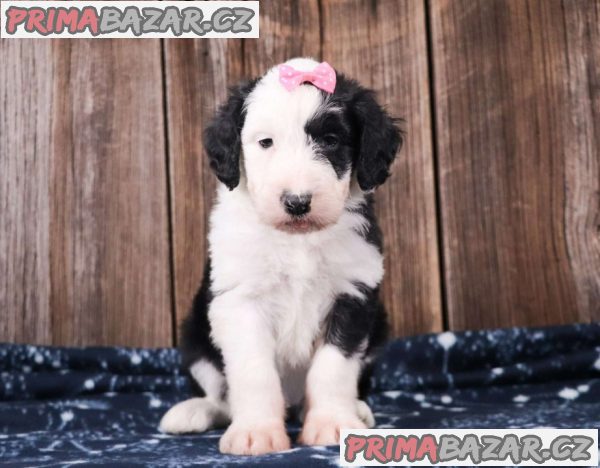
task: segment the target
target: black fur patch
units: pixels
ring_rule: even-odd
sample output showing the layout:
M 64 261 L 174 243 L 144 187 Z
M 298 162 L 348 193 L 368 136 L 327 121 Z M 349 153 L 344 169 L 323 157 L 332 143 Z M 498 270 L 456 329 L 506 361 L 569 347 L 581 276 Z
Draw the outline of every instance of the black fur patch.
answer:
M 343 351 L 346 356 L 350 356 L 360 350 L 360 346 L 367 340 L 367 347 L 364 354 L 369 354 L 373 349 L 383 343 L 387 335 L 387 320 L 384 308 L 379 298 L 379 288 L 368 288 L 361 285 L 360 290 L 365 295 L 364 299 L 344 294 L 337 298 L 327 318 L 325 337 L 325 342 L 335 345 Z
M 339 179 L 351 169 L 352 163 L 354 156 L 353 140 L 351 136 L 351 131 L 350 122 L 344 112 L 339 112 L 332 110 L 325 110 L 318 113 L 306 123 L 305 128 L 306 133 L 318 148 L 318 157 L 324 159 L 330 163 Z
M 240 174 L 241 133 L 244 123 L 245 117 L 244 104 L 247 97 L 254 88 L 258 80 L 253 80 L 230 89 L 228 100 L 220 107 L 215 116 L 205 129 L 203 143 L 209 158 L 210 165 L 219 180 L 232 190 L 239 184 Z
M 384 183 L 389 175 L 389 168 L 402 144 L 402 134 L 395 122 L 376 101 L 374 92 L 363 87 L 355 81 L 347 78 L 338 72 L 335 92 L 331 95 L 323 92 L 326 105 L 341 108 L 342 112 L 338 118 L 343 123 L 343 127 L 349 129 L 351 137 L 343 140 L 344 144 L 340 146 L 335 156 L 328 156 L 328 160 L 347 160 L 347 150 L 352 151 L 352 165 L 361 189 L 366 191 L 371 190 Z
M 210 337 L 211 326 L 208 317 L 208 312 L 209 306 L 213 298 L 210 288 L 210 272 L 211 270 L 210 261 L 206 261 L 203 278 L 201 286 L 195 296 L 192 307 L 187 317 L 182 324 L 181 329 L 181 341 L 179 346 L 182 356 L 182 365 L 186 370 L 198 360 L 203 359 L 212 363 L 218 370 L 222 371 L 224 367 L 222 354 L 219 349 L 215 346 Z

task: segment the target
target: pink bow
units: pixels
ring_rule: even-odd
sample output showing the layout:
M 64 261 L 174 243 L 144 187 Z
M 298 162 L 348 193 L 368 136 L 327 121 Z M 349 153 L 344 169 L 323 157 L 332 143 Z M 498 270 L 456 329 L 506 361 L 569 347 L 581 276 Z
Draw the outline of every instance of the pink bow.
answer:
M 311 71 L 303 71 L 297 70 L 290 66 L 283 64 L 278 66 L 279 74 L 279 80 L 287 91 L 291 91 L 304 82 L 310 82 L 315 86 L 329 93 L 333 93 L 336 85 L 336 74 L 334 69 L 326 62 L 322 62 Z

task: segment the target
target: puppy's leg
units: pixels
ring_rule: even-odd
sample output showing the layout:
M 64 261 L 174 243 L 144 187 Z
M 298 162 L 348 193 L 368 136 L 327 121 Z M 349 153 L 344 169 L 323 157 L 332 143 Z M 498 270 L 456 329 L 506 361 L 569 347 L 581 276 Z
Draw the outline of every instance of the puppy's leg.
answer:
M 357 386 L 361 365 L 361 361 L 357 354 L 348 357 L 336 346 L 332 344 L 326 344 L 317 350 L 307 377 L 306 398 L 306 414 L 300 439 L 301 443 L 309 445 L 334 445 L 339 443 L 339 437 L 341 429 L 355 429 L 366 428 L 372 421 L 372 414 L 367 414 L 365 409 L 366 403 L 359 400 Z
M 202 284 L 195 296 L 190 313 L 182 325 L 180 346 L 184 365 L 188 368 L 192 378 L 196 381 L 204 393 L 204 398 L 193 398 L 178 404 L 169 410 L 161 420 L 160 429 L 165 432 L 173 433 L 201 432 L 209 429 L 226 425 L 229 421 L 229 410 L 224 398 L 226 391 L 226 387 L 219 350 L 215 347 L 210 338 L 210 324 L 208 318 L 208 309 L 212 296 L 209 289 L 211 267 L 210 262 L 206 262 Z
M 284 420 L 285 405 L 280 381 L 275 362 L 275 343 L 270 326 L 262 310 L 250 300 L 237 296 L 231 292 L 220 295 L 212 302 L 209 314 L 213 332 L 213 338 L 222 351 L 227 377 L 228 393 L 232 422 L 220 441 L 219 447 L 222 453 L 253 455 L 285 450 L 291 446 L 285 429 Z
M 356 403 L 357 407 L 357 414 L 360 420 L 369 428 L 373 428 L 376 424 L 375 419 L 371 410 L 367 403 L 365 401 L 358 399 Z M 305 411 L 307 407 L 303 406 L 298 413 L 298 417 L 301 423 L 304 423 L 305 419 Z
M 190 367 L 190 373 L 192 377 L 205 392 L 205 396 L 189 399 L 173 406 L 163 417 L 160 423 L 160 431 L 173 434 L 199 432 L 227 425 L 230 421 L 228 404 L 224 401 L 223 397 L 225 390 L 225 379 L 222 373 L 208 360 L 200 359 Z

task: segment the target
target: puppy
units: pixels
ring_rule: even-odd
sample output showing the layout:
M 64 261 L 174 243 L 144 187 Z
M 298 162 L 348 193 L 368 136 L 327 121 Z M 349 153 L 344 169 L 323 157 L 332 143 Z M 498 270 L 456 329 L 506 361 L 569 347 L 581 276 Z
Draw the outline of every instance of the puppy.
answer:
M 177 404 L 165 414 L 159 426 L 166 433 L 199 432 L 230 424 L 219 443 L 221 452 L 235 454 L 261 454 L 290 448 L 284 422 L 287 407 L 303 407 L 303 426 L 299 442 L 310 445 L 338 444 L 340 429 L 373 427 L 375 421 L 366 403 L 359 399 L 359 381 L 376 349 L 386 336 L 386 316 L 378 295 L 383 273 L 381 234 L 375 220 L 371 192 L 388 178 L 390 166 L 402 142 L 400 130 L 376 101 L 372 92 L 333 70 L 327 63 L 296 58 L 268 71 L 263 77 L 235 87 L 205 131 L 204 142 L 211 166 L 221 183 L 210 219 L 209 256 L 202 283 L 181 333 L 183 364 L 204 395 Z

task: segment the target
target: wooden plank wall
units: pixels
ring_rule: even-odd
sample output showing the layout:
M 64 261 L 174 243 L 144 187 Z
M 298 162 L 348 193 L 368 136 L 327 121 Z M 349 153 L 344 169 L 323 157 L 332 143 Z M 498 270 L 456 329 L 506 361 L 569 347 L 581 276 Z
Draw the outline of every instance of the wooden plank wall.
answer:
M 0 217 L 1 221 L 0 254 L 0 340 L 54 344 L 125 344 L 133 346 L 164 346 L 172 343 L 170 292 L 167 193 L 160 45 L 158 40 L 121 41 L 111 40 L 2 40 L 0 50 L 1 113 L 0 128 Z
M 600 1 L 438 0 L 431 2 L 431 23 L 441 218 L 449 326 L 453 329 L 584 322 L 600 319 Z
M 378 213 L 385 236 L 386 274 L 383 293 L 395 335 L 455 329 L 600 321 L 600 46 L 600 1 L 540 0 L 517 2 L 509 0 L 262 0 L 260 40 L 82 40 L 64 41 L 0 40 L 0 285 L 0 341 L 65 344 L 171 345 L 201 277 L 206 248 L 207 219 L 216 183 L 203 155 L 201 129 L 217 105 L 225 99 L 228 86 L 293 56 L 311 56 L 326 61 L 374 89 L 392 114 L 405 117 L 406 144 L 395 165 L 392 180 L 377 192 Z

